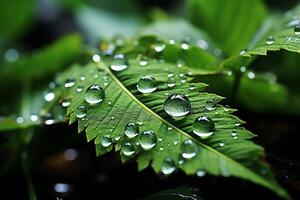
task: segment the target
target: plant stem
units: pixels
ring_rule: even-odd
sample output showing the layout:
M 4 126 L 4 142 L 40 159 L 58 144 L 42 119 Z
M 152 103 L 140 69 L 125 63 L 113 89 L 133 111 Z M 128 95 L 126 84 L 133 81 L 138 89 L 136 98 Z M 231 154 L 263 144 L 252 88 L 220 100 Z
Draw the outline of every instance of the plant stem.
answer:
M 243 73 L 238 70 L 236 71 L 234 71 L 234 79 L 232 91 L 231 99 L 233 103 L 233 105 L 236 105 L 238 94 L 238 92 L 239 90 L 242 77 Z

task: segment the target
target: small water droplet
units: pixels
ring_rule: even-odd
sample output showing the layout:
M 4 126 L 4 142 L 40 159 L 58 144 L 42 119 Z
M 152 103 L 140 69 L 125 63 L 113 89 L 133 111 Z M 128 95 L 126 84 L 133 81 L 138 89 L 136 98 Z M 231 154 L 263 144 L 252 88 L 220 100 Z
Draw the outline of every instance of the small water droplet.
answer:
M 162 52 L 165 48 L 167 46 L 164 44 L 157 44 L 154 46 L 154 50 L 158 53 Z
M 247 76 L 249 79 L 254 79 L 255 77 L 255 73 L 253 72 L 249 72 L 248 71 Z
M 62 107 L 67 108 L 70 104 L 71 103 L 70 100 L 67 99 L 65 100 L 61 103 Z
M 162 147 L 160 147 L 159 150 L 162 151 L 165 149 Z
M 215 127 L 214 123 L 211 119 L 207 117 L 202 116 L 197 118 L 196 119 L 193 124 L 193 131 L 195 134 L 203 139 L 210 137 L 214 132 L 215 131 Z
M 114 120 L 116 118 L 113 116 L 112 115 L 111 120 Z
M 151 93 L 155 91 L 157 89 L 156 84 L 156 80 L 151 76 L 145 76 L 141 78 L 140 78 L 137 84 L 137 90 L 142 93 L 144 94 L 145 93 Z
M 192 83 L 189 87 L 189 90 L 192 91 L 196 89 L 196 85 Z
M 232 71 L 228 70 L 230 71 L 227 71 L 227 75 L 229 76 L 232 76 L 233 72 L 232 74 Z
M 160 142 L 164 139 L 162 138 L 158 138 L 158 142 L 159 140 Z
M 48 92 L 47 95 L 46 93 L 44 97 L 45 101 L 50 102 L 55 98 L 55 93 L 53 92 Z
M 64 83 L 65 88 L 70 88 L 74 86 L 76 82 L 74 78 L 68 78 L 67 80 L 66 78 L 65 85 Z
M 173 39 L 170 39 L 168 42 L 169 44 L 173 45 L 177 42 Z
M 176 83 L 174 79 L 170 79 L 170 80 L 167 84 L 168 87 L 171 88 L 175 87 L 176 85 Z
M 101 145 L 104 147 L 107 147 L 111 146 L 112 142 L 112 138 L 109 136 L 104 136 L 101 141 Z
M 149 150 L 153 148 L 156 144 L 157 142 L 157 138 L 154 132 L 150 130 L 148 130 L 143 132 L 142 132 L 139 137 L 139 142 L 141 146 L 144 150 Z
M 177 61 L 177 67 L 182 67 L 186 65 L 184 64 L 186 64 L 184 60 L 180 59 L 178 60 Z
M 245 72 L 246 71 L 246 67 L 245 66 L 241 66 L 240 69 L 241 72 Z
M 139 62 L 139 65 L 142 66 L 147 66 L 148 64 L 148 59 L 144 57 L 142 57 Z
M 35 122 L 39 120 L 39 117 L 38 116 L 33 114 L 33 115 L 30 116 L 30 120 L 33 122 Z
M 24 123 L 24 121 L 25 121 L 23 117 L 19 116 L 21 117 L 17 117 L 16 120 L 17 123 L 20 124 Z
M 226 112 L 230 111 L 230 109 L 229 105 L 225 105 L 224 108 L 225 113 Z
M 182 154 L 181 154 L 183 158 L 188 159 L 190 159 L 196 156 L 197 152 L 197 147 L 195 143 L 191 140 L 190 139 L 186 139 L 182 144 L 181 146 Z
M 177 145 L 179 142 L 179 140 L 177 139 L 172 143 L 175 145 Z
M 76 111 L 76 117 L 80 119 L 84 118 L 86 116 L 87 112 L 87 110 L 85 106 L 79 106 Z
M 244 49 L 240 51 L 240 55 L 245 55 L 247 53 L 247 49 Z
M 133 145 L 129 142 L 127 142 L 123 144 L 121 148 L 121 152 L 126 156 L 131 156 L 135 153 L 135 149 L 134 145 Z
M 165 92 L 164 95 L 167 96 L 169 95 L 169 92 Z
M 169 77 L 167 78 L 171 78 L 175 76 L 174 75 L 173 73 L 169 73 L 167 76 Z
M 82 81 L 86 80 L 85 79 L 85 76 L 81 76 L 80 79 Z
M 130 123 L 127 124 L 125 128 L 125 132 L 124 130 L 125 135 L 129 138 L 133 138 L 137 136 L 139 133 L 139 128 L 138 124 L 130 122 Z
M 114 140 L 117 141 L 119 141 L 121 137 L 122 136 L 115 136 Z
M 300 24 L 299 24 L 295 26 L 294 31 L 294 32 L 296 35 L 300 35 Z
M 15 49 L 13 48 L 9 48 L 11 49 L 6 50 L 5 55 L 4 55 L 7 62 L 14 62 L 18 60 L 20 55 L 19 56 L 19 52 Z
M 176 167 L 174 162 L 172 158 L 166 158 L 163 162 L 162 164 L 161 171 L 163 174 L 168 175 L 172 173 L 176 170 Z
M 273 36 L 269 36 L 266 40 L 266 44 L 270 45 L 274 43 L 275 40 Z
M 92 60 L 97 63 L 98 62 L 102 61 L 101 60 L 101 58 L 98 54 L 94 54 L 92 57 Z
M 122 71 L 128 68 L 128 63 L 126 57 L 122 54 L 116 54 L 114 57 L 113 61 L 110 67 L 113 71 Z
M 167 130 L 169 131 L 173 129 L 171 126 L 168 126 Z
M 225 144 L 221 142 L 222 143 L 219 143 L 220 148 L 221 147 L 225 146 Z
M 189 49 L 189 44 L 185 42 L 182 42 L 180 46 L 182 48 L 180 49 L 187 50 Z
M 196 173 L 196 174 L 198 177 L 202 177 L 206 175 L 206 172 L 202 170 L 198 170 Z
M 83 91 L 83 86 L 77 86 L 76 91 L 77 92 L 79 93 Z
M 185 95 L 177 94 L 172 94 L 165 100 L 164 105 L 164 109 L 166 113 L 173 117 L 179 117 L 187 115 L 191 110 L 191 104 L 189 100 Z
M 85 101 L 91 105 L 97 104 L 103 101 L 105 97 L 105 93 L 103 89 L 103 88 L 98 85 L 92 85 L 88 88 L 87 89 L 85 93 Z
M 205 50 L 206 50 L 210 47 L 209 46 L 208 42 L 202 39 L 199 39 L 197 42 L 197 46 Z
M 52 115 L 53 114 L 48 113 L 43 116 L 43 120 L 45 125 L 50 125 L 54 124 L 55 121 Z
M 209 101 L 208 99 L 205 105 L 205 109 L 209 111 L 215 110 L 216 108 L 216 103 L 213 99 L 209 99 Z

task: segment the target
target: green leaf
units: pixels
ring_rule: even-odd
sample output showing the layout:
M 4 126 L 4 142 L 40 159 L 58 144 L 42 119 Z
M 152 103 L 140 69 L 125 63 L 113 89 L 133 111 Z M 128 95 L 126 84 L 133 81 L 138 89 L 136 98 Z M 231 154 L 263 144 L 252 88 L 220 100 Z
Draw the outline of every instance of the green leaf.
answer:
M 140 171 L 150 166 L 159 174 L 166 159 L 171 159 L 175 166 L 188 174 L 195 174 L 200 170 L 213 175 L 232 176 L 243 178 L 266 187 L 285 198 L 289 198 L 288 194 L 277 184 L 273 175 L 266 163 L 262 162 L 263 148 L 250 141 L 255 135 L 239 126 L 244 122 L 231 114 L 234 110 L 218 105 L 212 110 L 206 109 L 206 101 L 211 100 L 217 103 L 223 98 L 203 91 L 206 85 L 202 83 L 193 82 L 193 77 L 188 74 L 190 69 L 165 62 L 164 64 L 150 59 L 147 66 L 141 67 L 137 59 L 129 59 L 129 67 L 125 70 L 114 73 L 108 67 L 112 61 L 108 59 L 105 63 L 89 64 L 83 67 L 75 66 L 59 76 L 58 80 L 62 83 L 71 78 L 76 80 L 76 85 L 69 88 L 59 87 L 56 92 L 62 94 L 61 99 L 69 99 L 71 103 L 67 111 L 71 123 L 78 121 L 78 128 L 79 132 L 85 131 L 88 141 L 94 141 L 97 155 L 105 154 L 114 148 L 123 152 L 125 143 L 131 144 L 134 149 L 134 155 L 128 156 L 121 153 L 123 161 L 136 157 Z M 163 106 L 166 99 L 171 94 L 180 94 L 187 95 L 193 109 L 187 116 L 179 118 L 172 118 L 164 111 Z M 139 124 L 140 133 L 147 130 L 152 130 L 158 139 L 155 147 L 147 151 L 142 149 L 138 136 L 130 139 L 124 135 L 124 129 L 129 122 Z M 200 116 L 210 117 L 213 121 L 215 126 L 214 135 L 206 139 L 201 139 L 194 134 L 192 126 L 195 119 Z M 83 91 L 94 84 L 100 85 L 105 91 L 105 100 L 97 105 L 89 105 L 85 100 L 85 93 L 76 91 L 76 87 L 84 87 Z M 150 75 L 156 79 L 158 89 L 150 94 L 143 94 L 137 91 L 136 84 L 140 77 Z M 182 160 L 182 143 L 187 140 L 191 140 L 196 146 L 197 155 L 193 158 Z M 86 107 L 86 116 L 78 120 L 76 114 L 80 106 Z M 176 81 L 176 86 L 172 88 L 167 86 L 169 74 L 173 74 Z M 103 140 L 112 140 L 112 145 L 102 145 Z M 232 136 L 233 132 L 238 134 L 236 138 Z M 196 89 L 189 89 L 192 85 Z M 182 81 L 184 75 L 186 81 Z
M 2 84 L 5 83 L 17 82 L 28 80 L 36 80 L 43 77 L 48 76 L 52 74 L 68 64 L 76 58 L 82 51 L 83 46 L 81 37 L 77 34 L 73 34 L 64 37 L 60 39 L 54 43 L 44 48 L 39 50 L 31 55 L 21 57 L 20 59 L 12 63 L 8 63 L 1 69 L 0 74 L 0 81 Z
M 208 33 L 221 48 L 224 51 L 230 54 L 235 54 L 239 52 L 246 47 L 262 23 L 265 18 L 266 14 L 266 10 L 263 4 L 260 0 L 245 1 L 235 0 L 213 0 L 209 1 L 203 0 L 189 0 L 187 5 L 188 7 L 188 13 L 191 21 L 200 27 Z
M 293 9 L 284 14 L 278 15 L 280 14 L 270 16 L 264 23 L 256 35 L 251 42 L 248 47 L 248 51 L 243 55 L 247 56 L 254 55 L 266 55 L 268 51 L 275 51 L 283 49 L 294 52 L 300 53 L 300 34 L 295 34 L 295 28 L 298 24 L 300 26 L 299 16 L 300 14 L 300 4 Z

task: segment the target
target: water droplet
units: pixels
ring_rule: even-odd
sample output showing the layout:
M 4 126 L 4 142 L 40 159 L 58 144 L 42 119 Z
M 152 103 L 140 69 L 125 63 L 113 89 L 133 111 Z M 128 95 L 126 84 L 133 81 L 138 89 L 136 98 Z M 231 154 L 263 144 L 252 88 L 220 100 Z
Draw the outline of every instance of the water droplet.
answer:
M 14 62 L 18 60 L 19 58 L 19 53 L 16 49 L 12 48 L 8 49 L 5 53 L 5 58 L 7 62 Z
M 186 139 L 182 144 L 181 147 L 182 153 L 182 157 L 186 159 L 190 159 L 196 156 L 197 152 L 197 147 L 195 143 L 191 140 L 190 139 Z
M 249 79 L 254 79 L 255 77 L 255 73 L 253 72 L 249 72 L 248 71 L 247 76 Z
M 36 115 L 31 115 L 30 118 L 31 121 L 34 122 L 38 121 L 39 117 Z
M 246 71 L 246 67 L 245 66 L 241 66 L 240 69 L 241 72 L 245 72 Z
M 140 67 L 141 66 L 145 66 L 148 65 L 148 60 L 146 58 L 142 57 L 139 62 Z
M 142 121 L 138 121 L 137 123 L 140 127 L 141 126 L 144 124 Z
M 225 144 L 221 142 L 222 143 L 219 143 L 220 148 L 221 147 L 225 146 Z
M 125 132 L 124 130 L 125 135 L 129 138 L 133 138 L 137 136 L 139 132 L 139 128 L 138 124 L 130 122 L 130 123 L 127 124 L 125 128 Z
M 180 46 L 182 48 L 180 49 L 187 50 L 189 49 L 189 44 L 185 42 L 182 42 Z
M 48 92 L 44 97 L 45 101 L 50 102 L 55 98 L 55 93 L 53 92 Z
M 169 92 L 165 92 L 164 95 L 167 96 L 169 95 Z
M 79 93 L 83 91 L 83 86 L 77 86 L 76 91 L 77 92 Z
M 92 57 L 92 60 L 97 63 L 98 62 L 102 61 L 101 60 L 101 58 L 98 54 L 94 54 Z
M 177 139 L 172 143 L 175 145 L 177 145 L 179 142 L 179 140 Z
M 165 48 L 167 46 L 164 44 L 156 44 L 154 48 L 154 50 L 158 53 L 162 52 Z
M 21 117 L 17 117 L 16 121 L 19 125 L 20 124 L 24 123 L 24 118 L 20 116 Z
M 87 89 L 85 93 L 85 101 L 90 104 L 92 105 L 97 104 L 103 101 L 105 97 L 105 93 L 103 89 L 103 88 L 98 85 L 92 85 L 88 88 Z
M 206 175 L 206 172 L 202 170 L 198 170 L 196 173 L 196 174 L 198 177 L 202 177 Z
M 209 99 L 209 101 L 208 99 L 205 105 L 205 109 L 209 111 L 215 110 L 216 108 L 216 103 L 213 99 Z
M 190 92 L 191 91 L 195 90 L 196 86 L 195 84 L 191 84 L 189 87 Z
M 186 64 L 184 60 L 180 59 L 177 61 L 177 67 L 182 67 Z
M 203 139 L 207 138 L 213 134 L 215 129 L 215 127 L 214 123 L 211 119 L 207 117 L 202 116 L 197 118 L 196 119 L 193 124 L 193 131 L 195 134 Z
M 172 173 L 176 170 L 176 167 L 174 161 L 170 158 L 166 158 L 163 162 L 162 164 L 161 171 L 163 174 L 168 175 Z
M 70 104 L 71 102 L 70 101 L 66 99 L 67 100 L 65 100 L 61 103 L 62 107 L 67 108 Z
M 299 24 L 295 26 L 294 31 L 294 32 L 296 35 L 300 35 L 300 24 Z
M 177 42 L 173 39 L 170 39 L 168 42 L 169 44 L 173 45 Z
M 69 88 L 74 86 L 76 82 L 74 78 L 68 78 L 67 80 L 66 78 L 65 85 L 64 83 L 65 88 Z
M 225 105 L 224 108 L 225 113 L 226 112 L 230 111 L 230 109 L 229 105 Z
M 157 142 L 157 138 L 154 132 L 150 130 L 148 130 L 143 132 L 142 132 L 139 137 L 139 142 L 141 146 L 144 150 L 148 150 L 153 148 L 156 144 Z
M 82 81 L 86 80 L 85 79 L 85 76 L 81 76 L 80 79 Z
M 170 131 L 173 129 L 171 126 L 168 126 L 167 130 Z
M 244 49 L 240 51 L 240 55 L 245 55 L 247 53 L 247 49 Z
M 145 76 L 141 78 L 140 78 L 137 84 L 137 90 L 142 93 L 151 93 L 155 91 L 157 89 L 156 84 L 156 80 L 151 76 Z
M 164 139 L 160 137 L 159 139 L 158 137 L 158 141 L 160 141 L 160 142 Z
M 76 117 L 80 119 L 84 118 L 86 116 L 87 112 L 87 110 L 85 106 L 79 106 L 76 111 Z
M 205 50 L 206 50 L 210 47 L 209 46 L 208 42 L 202 39 L 199 39 L 197 42 L 197 46 Z
M 175 87 L 176 85 L 176 83 L 174 79 L 170 79 L 170 80 L 167 84 L 168 87 L 171 88 Z
M 53 117 L 50 113 L 48 113 L 43 116 L 43 120 L 45 125 L 50 125 L 54 124 L 55 121 Z
M 64 153 L 63 155 L 65 159 L 65 160 L 70 161 L 71 161 L 75 160 L 78 156 L 78 151 L 75 149 L 67 149 Z
M 165 100 L 164 105 L 164 109 L 166 113 L 173 117 L 179 117 L 187 115 L 191 110 L 191 104 L 189 100 L 185 95 L 177 94 L 172 94 Z
M 101 141 L 101 145 L 104 147 L 109 147 L 112 143 L 112 138 L 109 136 L 104 136 Z
M 231 135 L 233 137 L 237 136 L 238 135 L 236 129 L 233 129 Z
M 162 151 L 165 149 L 162 147 L 160 147 L 159 150 Z
M 266 40 L 266 44 L 270 45 L 274 43 L 275 40 L 273 36 L 269 36 Z
M 131 156 L 135 153 L 135 149 L 134 145 L 130 144 L 132 143 L 127 142 L 123 144 L 121 150 L 122 153 L 126 156 Z
M 116 54 L 114 57 L 113 61 L 110 67 L 113 71 L 122 71 L 128 68 L 128 64 L 127 60 L 123 54 Z
M 116 136 L 114 139 L 115 141 L 119 141 L 121 137 L 122 136 Z

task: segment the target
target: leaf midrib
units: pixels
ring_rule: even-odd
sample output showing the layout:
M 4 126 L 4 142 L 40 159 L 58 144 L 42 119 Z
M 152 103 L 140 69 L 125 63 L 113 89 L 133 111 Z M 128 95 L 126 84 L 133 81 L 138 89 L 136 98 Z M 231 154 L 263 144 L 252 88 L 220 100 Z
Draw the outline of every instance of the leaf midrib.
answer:
M 161 121 L 169 126 L 170 126 L 175 130 L 181 134 L 195 141 L 204 148 L 222 157 L 223 157 L 229 161 L 234 163 L 238 166 L 245 169 L 246 170 L 252 175 L 263 182 L 264 182 L 265 186 L 270 188 L 271 190 L 274 185 L 277 189 L 278 188 L 277 186 L 270 183 L 247 167 L 234 160 L 229 157 L 210 147 L 202 143 L 190 135 L 175 126 L 162 118 L 161 117 L 146 106 L 131 93 L 119 80 L 112 72 L 107 65 L 102 62 L 97 63 L 97 65 L 100 69 L 104 70 L 113 80 L 129 97 L 139 105 L 147 112 L 154 116 Z M 247 179 L 250 180 L 252 179 Z

